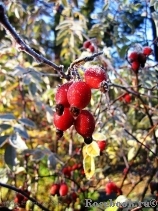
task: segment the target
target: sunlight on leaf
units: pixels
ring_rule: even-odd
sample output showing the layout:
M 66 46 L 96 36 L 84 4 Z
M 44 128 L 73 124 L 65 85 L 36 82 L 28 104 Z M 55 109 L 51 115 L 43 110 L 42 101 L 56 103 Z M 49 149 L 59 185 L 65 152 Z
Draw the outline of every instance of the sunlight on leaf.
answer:
M 106 140 L 106 136 L 102 133 L 101 133 L 95 132 L 97 133 L 94 133 L 92 137 L 93 137 L 93 139 L 97 141 Z
M 82 150 L 83 156 L 84 158 L 87 154 L 87 148 L 86 147 L 88 146 L 85 145 Z
M 86 151 L 89 156 L 95 157 L 100 155 L 100 149 L 98 145 L 94 140 L 91 144 L 87 145 L 86 146 Z
M 92 157 L 88 155 L 86 155 L 83 161 L 83 166 L 85 174 L 85 175 L 88 180 L 92 178 L 95 173 L 95 168 L 94 157 Z
M 9 144 L 15 148 L 17 149 L 24 150 L 28 148 L 25 142 L 24 142 L 19 134 L 13 133 L 15 134 L 12 134 L 9 138 Z

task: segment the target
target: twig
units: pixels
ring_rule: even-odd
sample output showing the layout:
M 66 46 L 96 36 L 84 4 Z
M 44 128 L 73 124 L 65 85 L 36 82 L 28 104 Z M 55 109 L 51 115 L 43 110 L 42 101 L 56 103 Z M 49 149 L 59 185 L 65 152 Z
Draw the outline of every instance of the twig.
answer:
M 50 211 L 48 209 L 43 206 L 43 205 L 38 202 L 33 198 L 31 197 L 26 193 L 22 190 L 17 188 L 10 185 L 5 184 L 0 182 L 0 186 L 4 187 L 17 192 L 24 196 L 34 203 L 43 210 L 46 211 Z
M 148 189 L 148 186 L 149 184 L 152 180 L 157 171 L 157 167 L 155 168 L 153 168 L 153 169 L 148 180 L 147 181 L 143 191 L 141 195 L 141 200 L 140 198 L 141 202 L 143 200 Z
M 63 70 L 63 65 L 60 65 L 58 66 L 54 63 L 47 59 L 41 55 L 37 53 L 32 49 L 31 49 L 29 45 L 27 45 L 17 33 L 16 31 L 10 23 L 6 14 L 5 8 L 3 4 L 0 4 L 0 22 L 6 30 L 8 32 L 9 32 L 12 37 L 16 42 L 19 46 L 18 50 L 23 51 L 31 56 L 36 59 L 36 61 L 40 62 L 52 67 L 55 70 L 60 74 L 60 76 L 68 80 L 70 79 L 69 76 L 66 75 Z
M 88 56 L 80 59 L 76 59 L 73 63 L 72 62 L 69 68 L 73 68 L 75 66 L 84 62 L 84 63 L 89 61 L 93 61 L 94 58 L 104 53 L 103 52 L 103 51 L 100 52 L 92 54 L 94 55 Z
M 158 155 L 154 152 L 144 144 L 138 140 L 135 136 L 126 129 L 124 127 L 125 132 L 128 134 L 139 143 L 143 146 L 155 156 L 156 156 Z

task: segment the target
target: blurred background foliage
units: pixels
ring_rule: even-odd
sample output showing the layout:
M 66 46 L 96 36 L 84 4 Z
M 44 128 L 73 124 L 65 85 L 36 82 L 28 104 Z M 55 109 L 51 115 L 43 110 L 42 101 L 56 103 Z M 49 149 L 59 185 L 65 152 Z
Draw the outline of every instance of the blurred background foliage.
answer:
M 37 52 L 58 65 L 63 64 L 65 72 L 75 59 L 90 55 L 91 52 L 83 48 L 84 41 L 91 39 L 97 51 L 104 50 L 101 60 L 97 57 L 93 63 L 99 64 L 107 68 L 109 76 L 113 83 L 135 89 L 135 76 L 126 60 L 127 50 L 149 45 L 154 49 L 154 54 L 149 57 L 145 66 L 139 73 L 139 91 L 142 99 L 130 94 L 130 102 L 122 101 L 118 98 L 126 92 L 118 87 L 111 87 L 108 94 L 103 95 L 94 89 L 91 103 L 88 108 L 97 119 L 95 134 L 101 133 L 105 135 L 108 145 L 100 157 L 96 157 L 96 175 L 89 182 L 85 177 L 82 168 L 74 171 L 71 175 L 64 175 L 61 170 L 65 167 L 72 166 L 77 163 L 82 165 L 82 152 L 78 151 L 83 147 L 83 140 L 72 128 L 64 133 L 64 137 L 58 143 L 58 153 L 54 154 L 55 136 L 55 129 L 52 123 L 52 118 L 55 104 L 54 97 L 57 85 L 64 82 L 55 71 L 50 67 L 38 62 L 29 55 L 18 50 L 18 45 L 4 29 L 0 24 L 0 130 L 1 134 L 0 141 L 1 148 L 0 173 L 0 181 L 17 187 L 26 186 L 31 192 L 31 196 L 41 202 L 50 210 L 73 210 L 84 210 L 84 198 L 89 197 L 96 201 L 105 192 L 104 187 L 109 178 L 120 186 L 124 177 L 123 169 L 132 166 L 123 186 L 123 193 L 131 198 L 140 199 L 144 192 L 145 185 L 148 181 L 148 177 L 156 164 L 155 157 L 151 151 L 157 154 L 158 150 L 157 142 L 158 136 L 158 101 L 157 78 L 158 46 L 152 42 L 157 38 L 158 16 L 158 5 L 156 0 L 145 1 L 129 0 L 110 1 L 106 0 L 84 0 L 80 1 L 74 0 L 47 0 L 13 0 L 4 0 L 9 21 L 24 41 Z M 51 184 L 65 180 L 69 187 L 69 198 L 51 197 L 49 191 Z M 12 190 L 1 188 L 0 202 L 13 201 L 15 194 Z M 37 206 L 28 201 L 27 210 L 40 210 Z M 92 63 L 89 62 L 79 67 L 79 72 L 82 77 L 84 69 Z M 78 198 L 73 202 L 70 195 L 74 191 L 78 194 Z M 113 197 L 104 195 L 103 201 Z M 151 150 L 150 151 L 140 144 L 141 142 Z M 125 127 L 133 136 L 127 133 L 124 129 Z M 156 180 L 155 173 L 152 179 Z

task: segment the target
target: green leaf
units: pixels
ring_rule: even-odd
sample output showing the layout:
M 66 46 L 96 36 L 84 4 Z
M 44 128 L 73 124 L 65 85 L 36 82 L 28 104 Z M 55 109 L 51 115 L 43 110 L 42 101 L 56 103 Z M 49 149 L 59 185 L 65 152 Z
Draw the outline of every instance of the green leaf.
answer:
M 1 123 L 0 128 L 1 131 L 9 129 L 11 126 L 12 125 L 6 124 L 2 124 Z
M 128 157 L 127 155 L 128 158 L 128 161 L 131 161 L 134 157 L 136 153 L 136 148 L 134 147 L 130 149 L 128 153 Z
M 13 133 L 15 134 L 12 134 L 9 138 L 9 144 L 15 148 L 22 150 L 23 150 L 27 149 L 27 145 L 26 144 L 19 135 L 20 134 Z
M 10 121 L 15 120 L 15 116 L 11 113 L 7 113 L 9 114 L 1 114 L 0 116 L 0 120 L 3 121 Z
M 118 49 L 119 56 L 122 58 L 124 58 L 126 54 L 126 52 L 129 47 L 130 46 L 125 45 L 124 46 Z
M 27 132 L 23 126 L 19 124 L 16 124 L 14 127 L 14 131 L 18 133 L 19 135 L 25 139 L 29 139 L 29 136 Z
M 0 147 L 1 147 L 6 143 L 7 143 L 9 136 L 10 135 L 3 135 L 5 136 L 0 136 Z
M 20 123 L 26 126 L 28 126 L 34 128 L 36 127 L 35 123 L 31 120 L 27 118 L 22 118 L 18 120 Z
M 16 164 L 15 160 L 16 158 L 16 151 L 14 147 L 8 144 L 6 147 L 4 157 L 6 163 L 9 167 L 10 169 L 14 169 L 13 168 Z

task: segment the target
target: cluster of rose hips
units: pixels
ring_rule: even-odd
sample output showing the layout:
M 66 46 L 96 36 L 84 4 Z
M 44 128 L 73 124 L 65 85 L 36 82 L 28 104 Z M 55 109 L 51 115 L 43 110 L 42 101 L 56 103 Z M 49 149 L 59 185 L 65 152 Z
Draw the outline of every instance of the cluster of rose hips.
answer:
M 143 68 L 145 65 L 147 58 L 153 51 L 151 48 L 152 47 L 147 46 L 143 48 L 141 52 L 134 51 L 130 53 L 130 55 L 128 57 L 128 61 L 130 62 L 132 70 L 136 73 L 138 73 L 138 72 L 141 66 Z
M 67 184 L 63 182 L 64 183 L 58 184 L 59 183 L 52 184 L 51 188 L 50 189 L 50 193 L 53 197 L 55 195 L 62 196 L 66 196 L 68 193 L 68 188 Z
M 72 166 L 68 166 L 63 168 L 62 171 L 62 172 L 65 176 L 70 177 L 72 172 L 74 172 L 76 170 L 81 170 L 81 174 L 83 169 L 83 168 L 82 164 L 79 163 L 78 165 L 77 163 Z
M 86 40 L 83 44 L 83 47 L 88 50 L 92 53 L 94 53 L 95 49 L 95 47 L 93 43 L 89 40 L 87 42 Z
M 95 120 L 93 116 L 88 110 L 84 109 L 90 103 L 91 97 L 91 89 L 99 89 L 104 92 L 104 85 L 107 79 L 106 71 L 102 68 L 94 65 L 86 69 L 84 73 L 84 82 L 80 79 L 68 82 L 63 84 L 57 88 L 57 91 L 55 95 L 56 107 L 56 112 L 54 113 L 53 120 L 54 124 L 56 128 L 57 139 L 60 139 L 63 135 L 63 131 L 65 131 L 73 125 L 78 134 L 79 134 L 83 137 L 86 144 L 90 144 L 92 141 L 92 135 L 94 131 L 95 127 Z
M 113 193 L 116 193 L 117 195 L 121 195 L 122 193 L 121 189 L 113 182 L 109 181 L 106 185 L 105 187 L 105 191 L 107 195 L 109 195 Z

